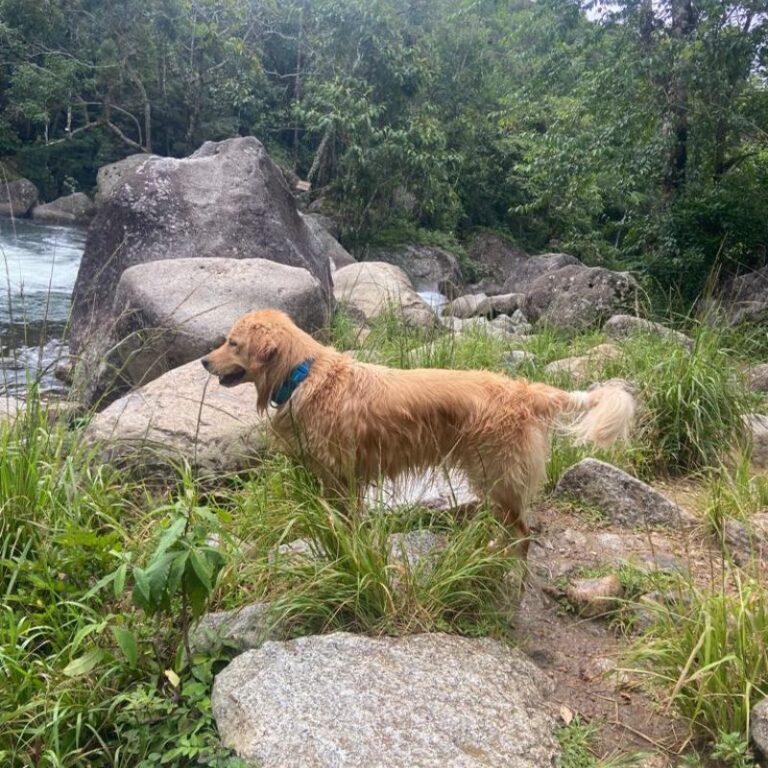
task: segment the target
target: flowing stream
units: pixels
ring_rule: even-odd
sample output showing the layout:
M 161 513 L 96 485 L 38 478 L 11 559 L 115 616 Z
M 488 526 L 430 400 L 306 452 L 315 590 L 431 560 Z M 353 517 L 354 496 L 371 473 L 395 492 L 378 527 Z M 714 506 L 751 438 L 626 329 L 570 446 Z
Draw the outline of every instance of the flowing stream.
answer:
M 52 375 L 56 365 L 67 353 L 66 346 L 61 342 L 69 315 L 71 297 L 85 243 L 85 231 L 79 228 L 44 225 L 18 219 L 0 218 L 0 393 L 24 391 L 28 378 L 39 377 L 42 391 L 55 391 L 64 388 Z

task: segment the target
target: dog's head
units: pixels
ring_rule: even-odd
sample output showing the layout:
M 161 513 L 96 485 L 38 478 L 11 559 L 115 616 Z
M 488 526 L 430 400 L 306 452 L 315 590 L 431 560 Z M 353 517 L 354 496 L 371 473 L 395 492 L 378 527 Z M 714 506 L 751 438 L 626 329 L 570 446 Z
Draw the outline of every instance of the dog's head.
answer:
M 244 383 L 255 383 L 258 393 L 257 406 L 260 411 L 265 410 L 273 393 L 289 375 L 294 367 L 312 355 L 310 347 L 319 345 L 296 326 L 286 314 L 277 310 L 260 310 L 249 313 L 236 321 L 223 343 L 200 361 L 205 369 L 219 378 L 220 385 L 231 387 Z

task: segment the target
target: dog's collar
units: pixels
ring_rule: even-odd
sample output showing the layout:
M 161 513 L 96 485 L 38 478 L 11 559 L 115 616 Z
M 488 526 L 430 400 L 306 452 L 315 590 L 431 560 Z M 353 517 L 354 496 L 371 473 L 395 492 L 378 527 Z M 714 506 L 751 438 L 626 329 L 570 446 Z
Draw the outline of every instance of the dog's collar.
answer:
M 309 374 L 313 361 L 312 359 L 307 359 L 295 367 L 291 372 L 288 377 L 272 395 L 271 400 L 272 407 L 279 407 L 285 404 L 299 385 L 306 379 Z

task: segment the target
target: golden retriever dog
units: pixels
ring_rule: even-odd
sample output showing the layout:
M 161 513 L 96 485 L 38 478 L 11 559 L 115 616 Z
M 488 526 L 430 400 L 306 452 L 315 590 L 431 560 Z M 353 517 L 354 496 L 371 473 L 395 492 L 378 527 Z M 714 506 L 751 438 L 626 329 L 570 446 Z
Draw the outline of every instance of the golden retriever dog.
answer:
M 276 310 L 259 310 L 248 314 L 236 321 L 224 343 L 201 361 L 204 367 L 227 387 L 253 382 L 257 389 L 257 409 L 264 413 L 270 404 L 275 407 L 270 423 L 284 450 L 305 463 L 331 491 L 345 493 L 364 488 L 373 481 L 431 468 L 454 467 L 463 470 L 475 492 L 490 503 L 496 515 L 517 535 L 527 537 L 526 510 L 544 476 L 551 428 L 569 414 L 572 422 L 567 428 L 577 441 L 606 446 L 627 435 L 634 413 L 634 399 L 620 384 L 606 385 L 584 392 L 567 392 L 554 387 L 485 371 L 426 369 L 400 370 L 361 362 L 320 343 L 296 326 L 286 314 Z

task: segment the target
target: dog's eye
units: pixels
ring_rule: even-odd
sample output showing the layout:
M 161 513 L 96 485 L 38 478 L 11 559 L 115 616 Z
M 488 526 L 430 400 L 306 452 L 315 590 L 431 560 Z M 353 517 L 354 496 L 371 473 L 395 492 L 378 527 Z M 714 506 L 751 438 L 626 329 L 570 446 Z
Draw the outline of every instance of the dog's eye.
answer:
M 229 346 L 233 348 L 237 348 L 238 347 L 238 343 L 236 341 L 230 340 L 229 339 L 228 344 Z

